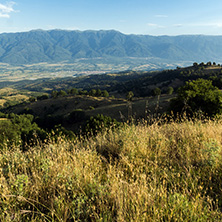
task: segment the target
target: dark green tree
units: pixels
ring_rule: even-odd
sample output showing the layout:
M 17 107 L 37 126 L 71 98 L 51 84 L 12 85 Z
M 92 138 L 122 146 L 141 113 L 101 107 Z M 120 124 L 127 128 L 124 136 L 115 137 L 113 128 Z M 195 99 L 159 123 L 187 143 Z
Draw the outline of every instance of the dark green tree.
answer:
M 32 96 L 32 97 L 29 98 L 30 103 L 31 102 L 35 102 L 36 100 L 36 98 Z
M 4 120 L 0 120 L 0 148 L 2 148 L 6 146 L 9 146 L 9 148 L 12 144 L 21 145 L 24 151 L 26 145 L 35 143 L 39 140 L 43 141 L 47 138 L 47 133 L 42 129 L 38 127 L 38 126 L 34 121 L 34 116 L 27 114 L 19 115 L 11 113 L 12 114 L 7 115 L 5 119 Z
M 51 97 L 53 98 L 57 98 L 58 96 L 58 91 L 54 90 L 51 92 Z
M 64 90 L 60 90 L 58 93 L 58 97 L 59 96 L 63 97 L 67 95 L 67 94 Z
M 77 109 L 75 110 L 74 110 L 70 113 L 68 117 L 68 121 L 71 123 L 81 122 L 81 121 L 85 120 L 85 112 L 81 109 Z
M 99 97 L 102 95 L 102 91 L 99 89 L 97 89 L 96 92 L 96 96 Z
M 88 95 L 88 91 L 86 90 L 80 90 L 79 93 L 79 95 Z
M 103 114 L 99 114 L 96 116 L 91 116 L 89 120 L 88 119 L 84 128 L 84 131 L 87 133 L 94 134 L 94 135 L 103 130 L 108 129 L 112 127 L 119 127 L 120 125 L 120 123 L 115 119 L 110 118 L 112 117 L 101 115 Z
M 211 66 L 212 64 L 210 60 L 208 63 L 207 61 L 207 66 Z
M 157 96 L 161 94 L 161 89 L 157 87 L 155 89 L 154 88 L 152 92 L 153 96 Z
M 90 89 L 89 95 L 92 96 L 96 96 L 97 94 L 97 90 L 93 89 L 91 91 Z
M 105 97 L 109 97 L 109 94 L 107 90 L 103 90 L 102 92 L 102 96 Z
M 129 91 L 128 93 L 127 91 L 126 98 L 128 101 L 132 101 L 132 99 L 134 95 L 135 94 L 131 91 Z
M 222 112 L 222 92 L 216 87 L 212 85 L 212 81 L 208 80 L 201 79 L 197 79 L 192 81 L 186 82 L 185 86 L 179 88 L 177 98 L 171 101 L 171 110 L 175 112 L 176 113 L 185 111 L 190 114 L 193 114 L 200 111 L 209 116 L 213 116 L 217 114 L 221 114 Z
M 70 90 L 70 94 L 74 95 L 78 95 L 78 93 L 79 93 L 77 88 L 73 88 Z
M 37 97 L 37 100 L 44 100 L 49 99 L 49 96 L 47 94 L 43 94 L 43 95 Z
M 172 94 L 174 90 L 173 87 L 168 87 L 167 90 L 167 94 L 170 95 Z

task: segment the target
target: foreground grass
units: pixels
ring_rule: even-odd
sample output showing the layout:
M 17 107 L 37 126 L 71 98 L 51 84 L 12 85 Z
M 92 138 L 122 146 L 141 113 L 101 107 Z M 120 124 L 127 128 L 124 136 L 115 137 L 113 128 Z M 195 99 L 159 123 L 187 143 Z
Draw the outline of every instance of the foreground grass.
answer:
M 126 126 L 118 130 L 104 132 L 93 138 L 68 142 L 62 139 L 56 142 L 52 141 L 47 145 L 38 145 L 23 153 L 16 147 L 6 148 L 0 152 L 0 221 L 7 221 L 222 221 L 222 144 L 222 123 L 210 121 L 203 123 L 199 121 L 193 122 L 184 121 L 180 123 L 173 122 L 168 124 L 158 125 L 158 123 L 149 126 L 145 124 Z

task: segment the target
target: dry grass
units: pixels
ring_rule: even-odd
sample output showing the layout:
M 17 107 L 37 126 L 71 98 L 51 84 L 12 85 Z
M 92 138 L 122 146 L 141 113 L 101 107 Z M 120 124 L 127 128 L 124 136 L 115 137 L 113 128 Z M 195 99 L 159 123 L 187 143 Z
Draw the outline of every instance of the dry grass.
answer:
M 5 147 L 0 154 L 0 221 L 7 221 L 222 221 L 222 160 L 222 132 L 222 123 L 218 121 L 208 121 L 204 123 L 200 121 L 190 122 L 185 120 L 179 123 L 173 121 L 167 124 L 160 124 L 156 122 L 150 126 L 145 123 L 137 125 L 127 125 L 119 129 L 106 131 L 90 139 L 81 138 L 75 141 L 70 142 L 60 139 L 56 144 L 53 140 L 47 145 L 39 145 L 32 148 L 26 153 L 21 152 L 18 147 Z
M 6 101 L 5 99 L 0 99 L 0 106 L 3 106 Z
M 19 103 L 25 101 L 26 101 L 30 98 L 28 97 L 30 96 L 24 95 L 22 93 L 15 89 L 7 87 L 0 89 L 0 93 L 1 97 L 0 102 L 0 106 L 5 106 L 3 105 L 7 102 L 12 103 L 14 102 L 15 103 Z

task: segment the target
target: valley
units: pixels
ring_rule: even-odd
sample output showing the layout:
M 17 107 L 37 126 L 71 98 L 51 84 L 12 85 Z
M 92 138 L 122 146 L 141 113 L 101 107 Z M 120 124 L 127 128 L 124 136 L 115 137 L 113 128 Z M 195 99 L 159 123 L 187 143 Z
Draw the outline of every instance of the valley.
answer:
M 12 65 L 5 63 L 0 63 L 0 82 L 10 81 L 33 80 L 45 78 L 49 79 L 71 77 L 75 78 L 75 77 L 91 75 L 98 74 L 113 73 L 120 72 L 128 70 L 139 71 L 150 71 L 168 69 L 172 69 L 178 66 L 185 66 L 191 63 L 189 62 L 176 62 L 174 63 L 169 61 L 161 62 L 155 61 L 155 59 L 149 58 L 96 58 L 92 59 L 86 58 L 77 59 L 72 63 L 62 62 L 64 63 L 42 63 L 25 65 Z

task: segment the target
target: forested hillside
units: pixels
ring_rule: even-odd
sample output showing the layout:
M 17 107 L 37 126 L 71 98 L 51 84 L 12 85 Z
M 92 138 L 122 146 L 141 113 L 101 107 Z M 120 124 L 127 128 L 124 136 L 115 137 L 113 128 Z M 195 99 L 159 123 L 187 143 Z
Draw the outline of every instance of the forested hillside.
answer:
M 0 34 L 0 62 L 12 64 L 25 64 L 45 62 L 71 62 L 75 59 L 82 58 L 96 58 L 101 57 L 122 58 L 127 57 L 159 59 L 159 64 L 164 61 L 172 61 L 176 62 L 183 61 L 199 61 L 197 62 L 212 60 L 218 62 L 222 61 L 221 50 L 222 52 L 222 36 L 201 36 L 203 35 L 165 36 L 135 35 L 127 35 L 113 30 L 103 31 L 75 31 L 53 30 L 49 31 L 37 30 L 20 33 L 8 33 Z

